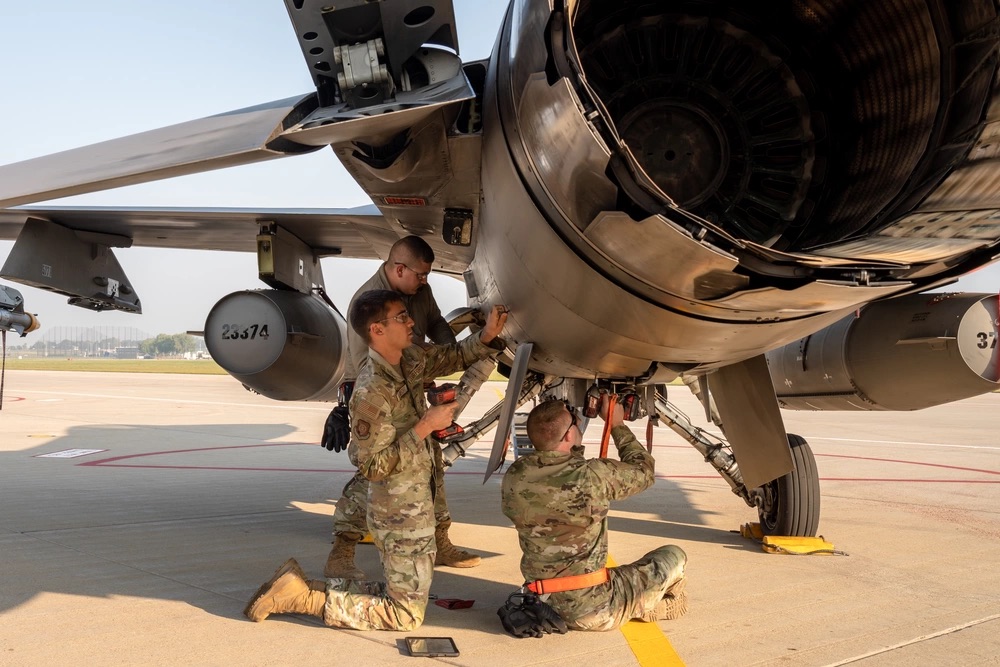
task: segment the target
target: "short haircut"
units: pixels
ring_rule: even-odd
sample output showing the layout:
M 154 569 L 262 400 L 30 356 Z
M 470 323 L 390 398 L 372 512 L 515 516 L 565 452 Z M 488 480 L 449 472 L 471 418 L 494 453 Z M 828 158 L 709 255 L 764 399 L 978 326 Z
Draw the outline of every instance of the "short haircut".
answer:
M 404 263 L 415 260 L 430 264 L 434 262 L 435 255 L 431 247 L 425 240 L 418 236 L 412 235 L 400 239 L 394 243 L 390 250 L 388 259 L 393 262 L 399 262 Z
M 388 306 L 393 303 L 404 303 L 404 298 L 400 293 L 392 290 L 370 290 L 359 295 L 355 300 L 349 313 L 349 319 L 352 329 L 367 342 L 370 342 L 370 324 L 385 319 L 388 313 Z
M 549 451 L 555 449 L 566 433 L 566 420 L 570 418 L 565 401 L 554 399 L 543 402 L 535 407 L 528 416 L 526 427 L 528 438 L 537 451 Z

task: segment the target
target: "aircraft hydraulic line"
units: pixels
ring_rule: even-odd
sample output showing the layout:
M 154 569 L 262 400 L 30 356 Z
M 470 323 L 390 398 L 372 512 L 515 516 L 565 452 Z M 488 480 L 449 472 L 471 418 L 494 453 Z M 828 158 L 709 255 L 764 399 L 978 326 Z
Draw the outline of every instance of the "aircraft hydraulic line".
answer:
M 755 506 L 744 484 L 738 464 L 725 443 L 692 424 L 687 416 L 667 401 L 665 397 L 658 392 L 654 402 L 659 418 L 665 421 L 666 425 L 688 442 L 705 457 L 706 462 L 710 463 L 729 484 L 735 494 L 742 498 L 751 507 Z
M 450 466 L 460 457 L 465 456 L 467 444 L 473 442 L 497 424 L 505 401 L 501 400 L 481 417 L 463 428 L 462 433 L 445 440 L 446 445 L 442 452 L 445 466 Z M 526 377 L 516 402 L 515 409 L 540 394 L 546 383 L 546 377 L 538 374 L 531 373 Z

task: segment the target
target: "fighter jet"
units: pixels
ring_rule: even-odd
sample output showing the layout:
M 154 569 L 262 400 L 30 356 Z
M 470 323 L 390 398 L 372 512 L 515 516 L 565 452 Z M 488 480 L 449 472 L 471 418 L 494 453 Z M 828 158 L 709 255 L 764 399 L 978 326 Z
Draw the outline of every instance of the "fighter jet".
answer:
M 823 410 L 915 410 L 997 389 L 1000 372 L 997 338 L 1000 300 L 996 294 L 928 293 L 1000 257 L 1000 104 L 997 84 L 1000 20 L 995 0 L 681 0 L 512 0 L 489 60 L 461 61 L 452 4 L 446 0 L 286 0 L 287 12 L 315 89 L 298 96 L 0 167 L 0 239 L 17 239 L 0 277 L 63 294 L 84 308 L 141 311 L 138 293 L 115 259 L 115 249 L 140 246 L 238 250 L 257 253 L 260 277 L 270 288 L 226 295 L 208 314 L 204 334 L 215 359 L 246 387 L 277 400 L 335 400 L 343 374 L 346 323 L 324 291 L 321 257 L 384 258 L 394 239 L 418 233 L 436 250 L 436 269 L 463 279 L 469 306 L 450 315 L 455 330 L 479 325 L 478 313 L 497 303 L 510 306 L 503 367 L 509 378 L 506 400 L 447 444 L 460 456 L 469 441 L 497 425 L 488 475 L 500 465 L 516 407 L 540 395 L 558 396 L 584 408 L 602 389 L 622 397 L 632 415 L 664 422 L 699 450 L 772 534 L 815 535 L 820 515 L 819 480 L 808 442 L 784 430 L 779 408 Z M 126 209 L 29 206 L 56 198 L 329 148 L 373 201 L 373 208 L 349 210 Z M 696 426 L 667 400 L 668 384 L 680 379 L 695 392 L 722 438 Z M 9 296 L 8 321 L 30 325 L 19 297 Z

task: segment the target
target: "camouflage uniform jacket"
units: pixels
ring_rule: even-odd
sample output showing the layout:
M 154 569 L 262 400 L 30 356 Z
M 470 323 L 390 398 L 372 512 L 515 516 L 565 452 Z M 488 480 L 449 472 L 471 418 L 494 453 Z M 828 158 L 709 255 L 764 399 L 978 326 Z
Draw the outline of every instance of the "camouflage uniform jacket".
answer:
M 455 335 L 442 315 L 429 285 L 424 283 L 414 295 L 403 295 L 403 303 L 414 322 L 413 339 L 415 343 L 423 343 L 427 337 L 436 344 L 450 344 L 456 341 Z M 368 347 L 364 339 L 355 332 L 348 322 L 348 356 L 344 379 L 353 379 L 358 377 L 359 369 L 368 356 Z M 375 274 L 356 291 L 350 302 L 346 315 L 349 317 L 350 310 L 358 296 L 365 292 L 373 290 L 392 290 L 385 273 L 387 263 L 383 263 Z
M 584 574 L 598 570 L 607 564 L 607 518 L 610 501 L 627 498 L 650 487 L 654 481 L 654 459 L 638 442 L 627 426 L 614 427 L 612 433 L 621 460 L 585 459 L 579 455 L 555 452 L 538 452 L 520 458 L 512 464 L 504 476 L 502 486 L 502 507 L 504 514 L 515 523 L 522 552 L 521 571 L 526 581 Z M 555 599 L 572 593 L 555 593 L 549 601 L 562 613 Z
M 482 358 L 488 357 L 496 351 L 481 342 L 479 335 L 471 335 L 459 343 L 422 348 L 414 345 L 404 350 L 398 371 L 374 350 L 370 350 L 368 363 L 362 366 L 349 406 L 352 417 L 352 444 L 356 446 L 359 471 L 370 481 L 368 511 L 368 525 L 371 530 L 411 530 L 417 528 L 428 528 L 433 532 L 435 521 L 433 502 L 434 475 L 442 473 L 435 468 L 433 448 L 440 447 L 430 439 L 419 439 L 413 428 L 428 408 L 423 387 L 424 381 L 462 370 Z

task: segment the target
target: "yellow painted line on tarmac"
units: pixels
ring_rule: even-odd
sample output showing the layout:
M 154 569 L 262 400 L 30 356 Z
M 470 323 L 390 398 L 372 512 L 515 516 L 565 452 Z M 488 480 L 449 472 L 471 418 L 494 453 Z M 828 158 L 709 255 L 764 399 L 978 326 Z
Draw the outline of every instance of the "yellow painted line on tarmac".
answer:
M 633 620 L 623 625 L 620 629 L 630 648 L 636 657 L 641 667 L 685 667 L 685 663 L 681 659 L 672 646 L 669 640 L 656 623 L 637 621 Z M 607 563 L 608 567 L 615 567 L 616 563 L 609 554 Z

